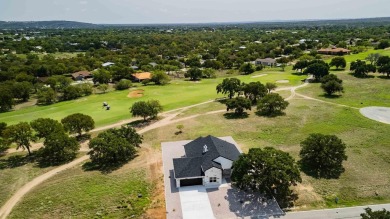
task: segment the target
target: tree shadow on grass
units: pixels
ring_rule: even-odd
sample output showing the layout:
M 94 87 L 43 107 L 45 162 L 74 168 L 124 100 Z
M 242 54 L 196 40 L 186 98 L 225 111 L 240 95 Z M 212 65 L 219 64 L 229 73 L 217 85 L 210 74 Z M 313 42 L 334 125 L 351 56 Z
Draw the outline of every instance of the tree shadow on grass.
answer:
M 248 118 L 249 114 L 245 112 L 241 114 L 231 113 L 225 113 L 223 116 L 227 119 L 243 119 Z
M 217 97 L 216 102 L 218 102 L 222 104 L 226 104 L 226 103 L 229 99 L 225 97 L 223 98 L 218 98 Z
M 290 74 L 294 75 L 299 76 L 308 75 L 302 72 L 294 72 Z
M 371 75 L 359 76 L 361 75 L 355 75 L 355 74 L 351 72 L 352 73 L 347 73 L 350 75 L 356 78 L 362 79 L 366 79 L 375 78 L 375 76 Z
M 5 159 L 0 159 L 0 169 L 14 168 L 26 165 L 26 164 L 35 162 L 37 158 L 38 157 L 34 154 L 30 155 L 17 155 L 11 156 Z
M 153 122 L 150 120 L 145 120 L 147 121 L 141 120 L 137 120 L 126 124 L 128 126 L 136 128 L 142 128 L 147 126 L 151 124 Z
M 130 161 L 137 157 L 139 155 L 134 155 L 134 156 L 125 161 L 116 163 L 102 164 L 95 163 L 91 161 L 84 163 L 82 167 L 84 171 L 99 171 L 104 174 L 108 174 L 120 168 L 125 165 Z
M 330 71 L 345 71 L 345 68 L 341 68 L 337 69 L 333 68 L 335 69 L 330 69 Z
M 344 167 L 337 168 L 332 170 L 320 170 L 310 167 L 310 166 L 299 161 L 298 164 L 301 170 L 307 175 L 317 179 L 322 179 L 320 178 L 327 179 L 338 179 L 343 172 L 345 172 L 345 171 Z
M 319 96 L 319 97 L 323 97 L 329 99 L 337 99 L 343 96 L 340 94 L 334 94 L 330 95 L 326 94 L 322 94 L 320 95 Z
M 280 116 L 285 116 L 286 114 L 287 113 L 281 112 L 271 112 L 273 113 L 263 112 L 257 111 L 255 114 L 258 116 L 272 118 Z
M 385 75 L 382 75 L 378 76 L 378 78 L 388 80 L 390 80 L 390 77 L 389 77 Z

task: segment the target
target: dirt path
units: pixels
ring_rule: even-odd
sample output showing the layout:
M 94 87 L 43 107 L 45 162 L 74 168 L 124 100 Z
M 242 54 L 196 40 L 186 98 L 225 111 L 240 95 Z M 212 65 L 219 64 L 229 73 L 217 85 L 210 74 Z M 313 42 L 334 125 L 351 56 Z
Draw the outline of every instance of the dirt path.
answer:
M 295 93 L 295 95 L 303 98 L 303 99 L 312 100 L 320 102 L 334 105 L 344 107 L 355 109 L 359 110 L 360 108 L 350 106 L 336 103 L 326 101 L 314 98 L 304 95 L 297 93 Z
M 46 180 L 54 176 L 58 173 L 65 170 L 75 166 L 89 159 L 89 155 L 85 155 L 67 164 L 58 167 L 35 178 L 31 181 L 26 184 L 15 193 L 13 195 L 0 209 L 0 219 L 4 219 L 10 214 L 12 210 L 19 201 L 30 191 L 34 188 L 39 185 Z M 165 117 L 161 120 L 146 127 L 138 131 L 139 134 L 145 133 L 145 132 L 171 124 L 180 121 L 182 121 L 194 118 L 198 116 L 209 114 L 224 112 L 226 110 L 221 110 L 209 112 L 204 114 L 199 114 L 175 120 L 171 120 L 175 117 L 180 113 L 186 109 L 203 104 L 210 103 L 206 102 L 204 103 L 198 104 L 191 106 L 182 108 L 164 113 Z M 88 151 L 88 142 L 82 142 L 80 151 Z M 102 130 L 117 126 L 122 122 L 108 126 L 101 127 L 105 129 L 98 129 Z
M 21 188 L 3 205 L 0 210 L 0 217 L 1 219 L 5 219 L 10 213 L 15 205 L 19 202 L 24 195 L 25 195 L 32 189 L 43 182 L 44 181 L 52 177 L 58 173 L 74 166 L 81 163 L 89 158 L 88 154 L 83 156 L 67 164 L 61 166 L 50 171 L 35 178 L 31 181 L 26 184 Z
M 11 212 L 13 208 L 23 197 L 25 195 L 35 187 L 42 183 L 44 181 L 54 176 L 58 173 L 62 171 L 75 166 L 89 159 L 89 155 L 85 155 L 67 164 L 58 167 L 50 171 L 35 178 L 31 181 L 26 184 L 21 188 L 1 207 L 0 212 L 0 219 L 5 219 Z M 213 111 L 201 114 L 192 115 L 187 117 L 181 118 L 174 120 L 175 117 L 182 112 L 187 109 L 197 106 L 213 102 L 214 100 L 209 101 L 165 112 L 161 114 L 165 117 L 163 119 L 144 128 L 138 131 L 139 134 L 141 134 L 151 130 L 172 124 L 178 122 L 187 120 L 198 117 L 203 115 L 207 115 L 226 112 L 226 110 L 221 110 Z M 359 109 L 359 108 L 349 106 L 325 101 L 309 97 L 295 92 L 297 88 L 298 89 L 308 85 L 307 81 L 306 83 L 295 87 L 280 88 L 275 91 L 287 90 L 291 90 L 291 95 L 285 100 L 289 100 L 297 96 L 299 96 L 305 99 L 317 101 L 350 108 Z M 136 120 L 137 119 L 130 119 L 122 121 L 109 125 L 97 128 L 91 131 L 92 132 L 100 131 L 120 126 Z M 88 151 L 88 142 L 82 142 L 80 151 Z M 36 147 L 40 147 L 37 143 Z

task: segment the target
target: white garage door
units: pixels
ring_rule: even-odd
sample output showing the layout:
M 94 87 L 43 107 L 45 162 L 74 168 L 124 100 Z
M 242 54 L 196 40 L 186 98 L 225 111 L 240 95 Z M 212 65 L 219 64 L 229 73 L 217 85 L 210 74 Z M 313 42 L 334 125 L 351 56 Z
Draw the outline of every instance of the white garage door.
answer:
M 179 188 L 179 192 L 181 205 L 182 209 L 183 219 L 213 219 L 215 218 L 212 210 L 208 196 L 206 190 L 204 186 L 189 186 L 187 187 L 183 187 Z

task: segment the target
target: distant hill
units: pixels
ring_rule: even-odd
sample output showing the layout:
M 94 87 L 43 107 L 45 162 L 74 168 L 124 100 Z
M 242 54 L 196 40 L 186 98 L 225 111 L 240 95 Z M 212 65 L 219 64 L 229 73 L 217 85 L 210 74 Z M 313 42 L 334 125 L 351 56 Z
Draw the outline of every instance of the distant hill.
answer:
M 93 28 L 97 28 L 100 26 L 99 25 L 88 23 L 69 21 L 16 21 L 0 21 L 0 29 L 74 29 Z
M 305 26 L 317 26 L 340 25 L 358 26 L 363 25 L 367 26 L 390 25 L 390 17 L 382 17 L 380 18 L 366 18 L 350 19 L 306 20 L 288 20 L 264 21 L 232 22 L 210 23 L 195 23 L 187 24 L 180 23 L 172 24 L 173 23 L 167 24 L 96 24 L 79 22 L 71 21 L 0 21 L 0 29 L 66 29 L 105 28 L 135 27 L 152 26 L 200 26 L 204 27 L 209 26 L 242 25 L 255 26 L 261 27 L 268 26 L 278 27 Z

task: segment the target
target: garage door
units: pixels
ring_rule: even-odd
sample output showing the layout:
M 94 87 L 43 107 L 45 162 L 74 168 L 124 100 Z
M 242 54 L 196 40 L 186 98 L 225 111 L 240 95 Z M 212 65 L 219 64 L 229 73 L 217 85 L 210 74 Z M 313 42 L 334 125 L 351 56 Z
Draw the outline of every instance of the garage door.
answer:
M 180 180 L 180 184 L 181 188 L 183 186 L 189 186 L 200 185 L 204 184 L 202 182 L 202 178 L 195 178 L 193 179 L 184 179 Z

